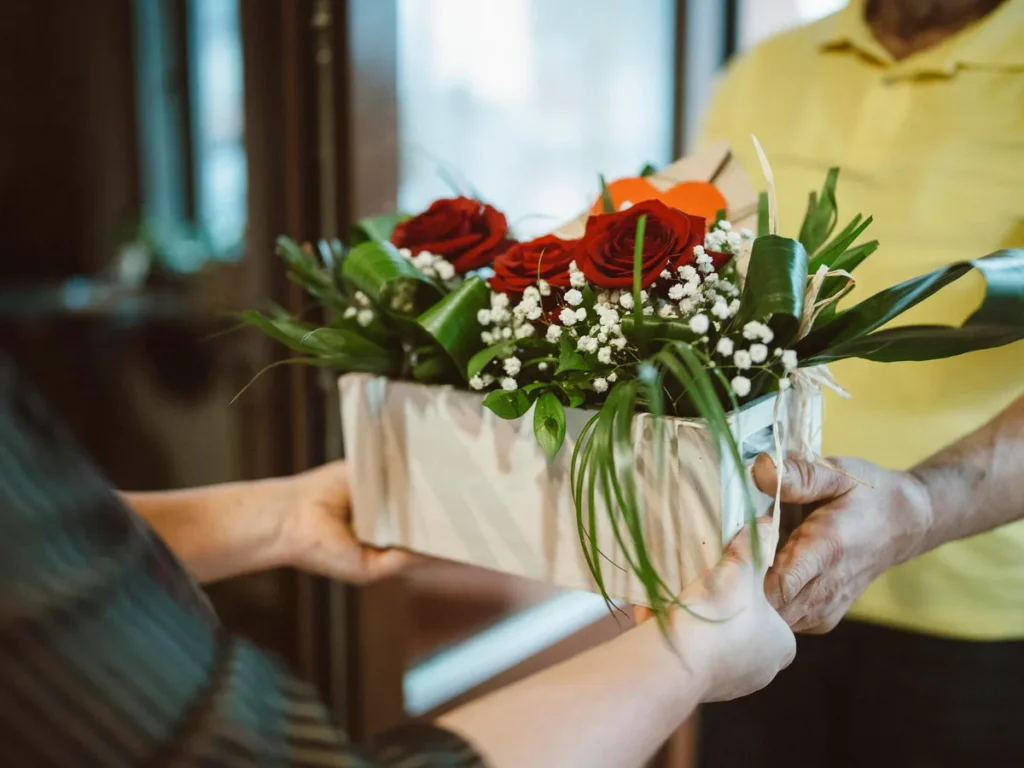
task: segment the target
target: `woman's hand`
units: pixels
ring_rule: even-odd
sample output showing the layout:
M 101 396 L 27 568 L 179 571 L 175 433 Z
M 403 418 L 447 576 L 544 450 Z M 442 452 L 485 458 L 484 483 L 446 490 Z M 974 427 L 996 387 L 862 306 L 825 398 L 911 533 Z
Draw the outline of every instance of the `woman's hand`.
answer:
M 336 461 L 279 481 L 276 493 L 280 495 L 277 504 L 281 518 L 280 533 L 285 563 L 298 569 L 351 583 L 363 583 L 394 574 L 413 561 L 414 555 L 397 549 L 383 550 L 363 546 L 355 539 L 351 526 L 352 514 L 348 467 L 345 461 Z
M 758 526 L 761 561 L 759 567 L 754 564 L 750 526 L 744 528 L 731 543 L 719 563 L 703 578 L 686 589 L 680 599 L 687 609 L 674 616 L 673 627 L 678 649 L 686 662 L 704 679 L 706 688 L 702 700 L 706 702 L 728 700 L 750 694 L 764 687 L 793 660 L 796 650 L 794 635 L 786 623 L 768 602 L 763 589 L 765 574 L 771 562 L 770 544 L 771 524 L 762 520 Z

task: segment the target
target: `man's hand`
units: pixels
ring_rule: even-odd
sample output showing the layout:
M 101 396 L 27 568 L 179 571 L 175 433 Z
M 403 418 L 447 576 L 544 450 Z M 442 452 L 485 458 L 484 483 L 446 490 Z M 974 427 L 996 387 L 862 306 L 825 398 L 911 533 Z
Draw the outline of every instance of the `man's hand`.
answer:
M 769 561 L 770 521 L 761 521 L 758 526 L 762 557 L 760 569 L 755 567 L 751 542 L 751 528 L 745 527 L 735 538 L 717 565 L 703 578 L 686 589 L 680 598 L 688 611 L 678 613 L 673 619 L 674 632 L 679 650 L 694 671 L 704 677 L 706 690 L 702 698 L 705 702 L 729 700 L 750 694 L 764 687 L 793 660 L 796 650 L 794 634 L 766 599 L 762 586 Z
M 884 469 L 861 459 L 828 459 L 834 470 L 823 464 L 797 460 L 785 461 L 781 497 L 783 502 L 805 505 L 806 517 L 789 538 L 765 578 L 765 589 L 768 599 L 795 631 L 821 635 L 833 629 L 871 582 L 888 569 L 918 554 L 928 526 L 930 507 L 928 491 L 912 474 Z M 776 468 L 768 455 L 760 455 L 754 466 L 754 482 L 765 494 L 775 497 L 777 479 Z
M 280 485 L 281 537 L 287 563 L 299 569 L 351 583 L 364 583 L 394 574 L 409 564 L 415 556 L 402 550 L 381 550 L 361 545 L 354 537 L 351 527 L 351 499 L 347 464 L 343 461 L 336 461 L 282 480 Z

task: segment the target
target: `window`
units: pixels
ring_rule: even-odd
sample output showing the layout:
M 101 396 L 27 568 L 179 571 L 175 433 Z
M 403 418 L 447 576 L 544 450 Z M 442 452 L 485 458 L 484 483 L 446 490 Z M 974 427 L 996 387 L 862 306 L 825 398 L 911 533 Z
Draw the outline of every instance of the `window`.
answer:
M 136 0 L 137 100 L 143 217 L 138 234 L 163 265 L 175 272 L 190 273 L 212 260 L 231 260 L 240 256 L 247 215 L 246 159 L 243 140 L 243 82 L 238 0 L 187 0 L 185 5 L 167 0 Z
M 646 163 L 663 164 L 673 159 L 675 66 L 675 1 L 645 0 L 643 13 L 619 0 L 398 0 L 398 81 L 401 148 L 399 202 L 402 210 L 419 211 L 436 197 L 471 189 L 506 212 L 518 237 L 542 234 L 590 207 L 598 191 L 597 173 L 612 177 L 637 174 Z
M 846 0 L 741 0 L 738 23 L 739 48 L 743 50 L 751 47 L 767 38 L 799 25 L 811 22 L 834 12 L 846 5 Z

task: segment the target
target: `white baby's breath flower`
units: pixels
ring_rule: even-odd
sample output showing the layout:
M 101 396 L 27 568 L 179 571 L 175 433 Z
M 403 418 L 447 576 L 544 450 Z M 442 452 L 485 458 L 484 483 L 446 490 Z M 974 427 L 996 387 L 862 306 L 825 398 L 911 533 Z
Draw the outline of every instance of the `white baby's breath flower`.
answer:
M 365 307 L 370 306 L 371 303 L 369 299 L 364 293 L 360 291 L 355 291 L 354 297 L 357 303 Z
M 541 296 L 545 297 L 551 295 L 551 286 L 546 280 L 540 279 L 538 283 L 538 289 Z
M 731 380 L 731 386 L 735 394 L 739 397 L 745 397 L 750 393 L 751 383 L 747 377 L 743 376 L 737 376 Z
M 504 307 L 493 307 L 491 311 L 491 322 L 495 324 L 507 323 L 511 315 L 510 311 Z
M 351 319 L 355 318 L 358 312 L 358 308 L 349 306 L 345 310 L 342 316 L 346 319 Z
M 578 289 L 572 288 L 565 293 L 565 300 L 569 305 L 574 307 L 578 306 L 582 303 L 583 299 L 582 293 Z
M 733 360 L 736 367 L 741 370 L 746 370 L 750 368 L 752 364 L 751 355 L 747 350 L 737 350 L 734 354 Z
M 364 327 L 367 327 L 374 321 L 375 315 L 372 309 L 365 308 L 358 311 L 357 316 L 357 320 L 358 324 Z
M 735 316 L 738 312 L 740 308 L 741 304 L 739 299 L 733 299 L 729 305 L 729 310 L 730 316 Z
M 640 295 L 641 304 L 642 303 L 644 303 L 648 301 L 649 295 L 647 291 L 645 290 L 641 290 Z
M 483 379 L 479 375 L 472 377 L 469 381 L 469 385 L 471 389 L 479 391 L 483 389 L 485 385 Z
M 690 319 L 689 324 L 690 329 L 695 333 L 700 335 L 706 333 L 710 326 L 709 318 L 703 314 L 697 314 Z
M 411 258 L 412 256 L 411 250 L 408 248 L 399 248 L 398 251 L 399 255 L 406 258 Z
M 485 387 L 489 387 L 495 383 L 495 378 L 492 374 L 485 373 L 480 375 L 483 381 Z
M 510 327 L 506 327 L 501 330 L 501 334 L 502 338 L 506 339 L 510 339 L 512 336 L 512 330 Z
M 765 362 L 768 355 L 768 349 L 764 344 L 756 343 L 750 346 L 749 351 L 750 356 L 753 363 L 758 364 Z
M 597 355 L 598 361 L 603 364 L 610 364 L 612 359 L 612 351 L 611 347 L 605 347 L 599 348 Z
M 715 303 L 711 309 L 711 313 L 716 317 L 720 319 L 727 319 L 730 315 L 728 304 L 724 300 L 720 299 L 715 302 Z
M 537 366 L 539 371 L 543 372 L 548 370 L 549 366 L 550 365 L 546 362 L 540 362 Z
M 778 384 L 780 391 L 785 391 L 791 388 L 791 380 L 787 377 L 785 377 L 780 379 Z
M 580 351 L 592 354 L 598 351 L 598 341 L 596 338 L 588 336 L 583 336 L 578 340 L 577 347 Z
M 683 286 L 679 284 L 675 284 L 670 287 L 668 293 L 668 298 L 674 301 L 680 301 L 683 297 Z
M 529 323 L 525 323 L 515 328 L 515 337 L 518 339 L 524 339 L 533 336 L 535 329 L 533 325 Z
M 606 378 L 599 377 L 594 379 L 592 383 L 593 389 L 598 393 L 605 393 L 608 389 L 608 382 Z
M 491 324 L 492 317 L 491 310 L 487 309 L 480 309 L 477 314 L 477 320 L 479 324 L 485 326 Z
M 684 280 L 690 280 L 698 277 L 696 269 L 690 265 L 686 265 L 679 268 L 678 271 L 679 276 Z M 695 250 L 701 246 L 695 246 L 694 251 Z M 703 252 L 702 247 L 701 250 Z
M 717 222 L 717 227 L 722 230 L 729 231 L 732 227 L 731 223 L 727 220 L 723 219 Z
M 557 342 L 562 334 L 562 327 L 558 325 L 551 325 L 547 327 L 546 338 L 549 342 Z
M 540 318 L 543 314 L 543 309 L 539 306 L 534 306 L 529 309 L 526 313 L 526 318 L 530 320 L 536 320 Z
M 575 310 L 575 316 L 577 321 L 581 322 L 585 320 L 587 316 L 587 310 L 581 307 Z
M 744 338 L 751 341 L 759 339 L 761 336 L 761 326 L 762 324 L 756 321 L 750 321 L 743 326 L 742 333 Z
M 518 385 L 514 378 L 509 377 L 503 379 L 501 383 L 502 389 L 506 391 L 513 391 L 517 389 Z
M 742 238 L 738 232 L 731 231 L 727 233 L 726 243 L 730 251 L 735 252 L 742 246 Z
M 648 305 L 643 307 L 642 311 L 643 315 L 648 316 L 652 316 L 655 310 L 653 306 Z
M 492 293 L 491 300 L 491 304 L 492 308 L 500 309 L 504 309 L 508 307 L 510 302 L 509 298 L 506 294 L 500 293 Z
M 783 367 L 788 371 L 794 371 L 798 366 L 798 361 L 796 352 L 793 350 L 785 350 L 781 355 Z
M 495 337 L 493 333 L 488 331 L 481 332 L 481 338 L 482 342 L 486 345 L 492 345 L 495 341 Z
M 672 278 L 672 274 L 669 270 L 665 269 L 660 274 L 660 278 L 666 280 L 668 280 Z
M 522 364 L 520 359 L 514 356 L 504 359 L 502 364 L 504 370 L 507 375 L 513 377 L 519 374 Z
M 586 285 L 586 279 L 584 274 L 578 268 L 575 261 L 571 261 L 569 266 L 570 280 L 570 285 L 572 288 L 581 289 Z
M 693 314 L 696 310 L 697 306 L 696 302 L 692 299 L 687 298 L 678 303 L 678 307 L 681 315 L 686 316 Z
M 740 233 L 741 237 L 745 240 L 754 240 L 754 233 L 748 228 L 741 228 Z
M 440 279 L 446 281 L 453 280 L 456 274 L 454 266 L 449 262 L 445 260 L 438 260 L 434 267 Z
M 677 314 L 676 309 L 673 305 L 667 304 L 659 308 L 658 312 L 658 316 L 666 319 L 675 317 Z
M 617 380 L 618 376 L 616 372 L 612 370 L 605 378 L 609 383 L 613 383 Z
M 734 342 L 729 337 L 721 337 L 716 346 L 717 353 L 725 357 L 732 357 L 734 350 Z
M 633 206 L 632 201 L 626 200 L 620 204 L 618 211 L 623 211 L 627 210 Z
M 541 295 L 540 290 L 535 286 L 528 286 L 523 293 L 523 300 L 535 303 L 539 302 Z
M 598 332 L 597 337 L 598 341 L 603 344 L 607 343 L 608 339 L 608 335 L 606 331 L 602 330 Z
M 574 310 L 568 307 L 561 309 L 559 316 L 560 322 L 565 326 L 573 326 L 576 322 L 576 314 Z
M 626 338 L 619 336 L 611 340 L 611 345 L 617 349 L 621 350 L 625 348 L 627 343 Z
M 694 278 L 679 286 L 683 297 L 691 297 L 697 294 L 699 289 L 700 284 L 699 279 Z
M 627 310 L 632 310 L 634 303 L 632 294 L 627 292 L 623 292 L 619 298 L 619 303 L 621 307 Z

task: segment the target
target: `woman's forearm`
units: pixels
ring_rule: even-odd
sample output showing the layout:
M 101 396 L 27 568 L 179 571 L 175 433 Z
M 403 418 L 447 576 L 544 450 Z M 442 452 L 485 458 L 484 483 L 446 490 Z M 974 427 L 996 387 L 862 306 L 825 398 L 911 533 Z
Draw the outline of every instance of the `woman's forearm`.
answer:
M 161 492 L 124 492 L 120 495 L 132 509 L 149 523 L 187 568 L 200 582 L 205 583 L 278 566 L 284 558 L 281 549 L 283 516 L 280 511 L 283 500 L 282 481 L 274 479 L 247 483 L 232 483 L 185 490 Z
M 698 640 L 682 633 L 680 643 L 687 644 L 683 656 L 675 655 L 652 620 L 598 647 L 450 713 L 440 720 L 440 725 L 465 737 L 496 768 L 536 765 L 629 768 L 642 766 L 694 710 L 707 690 L 707 680 L 702 676 Z

